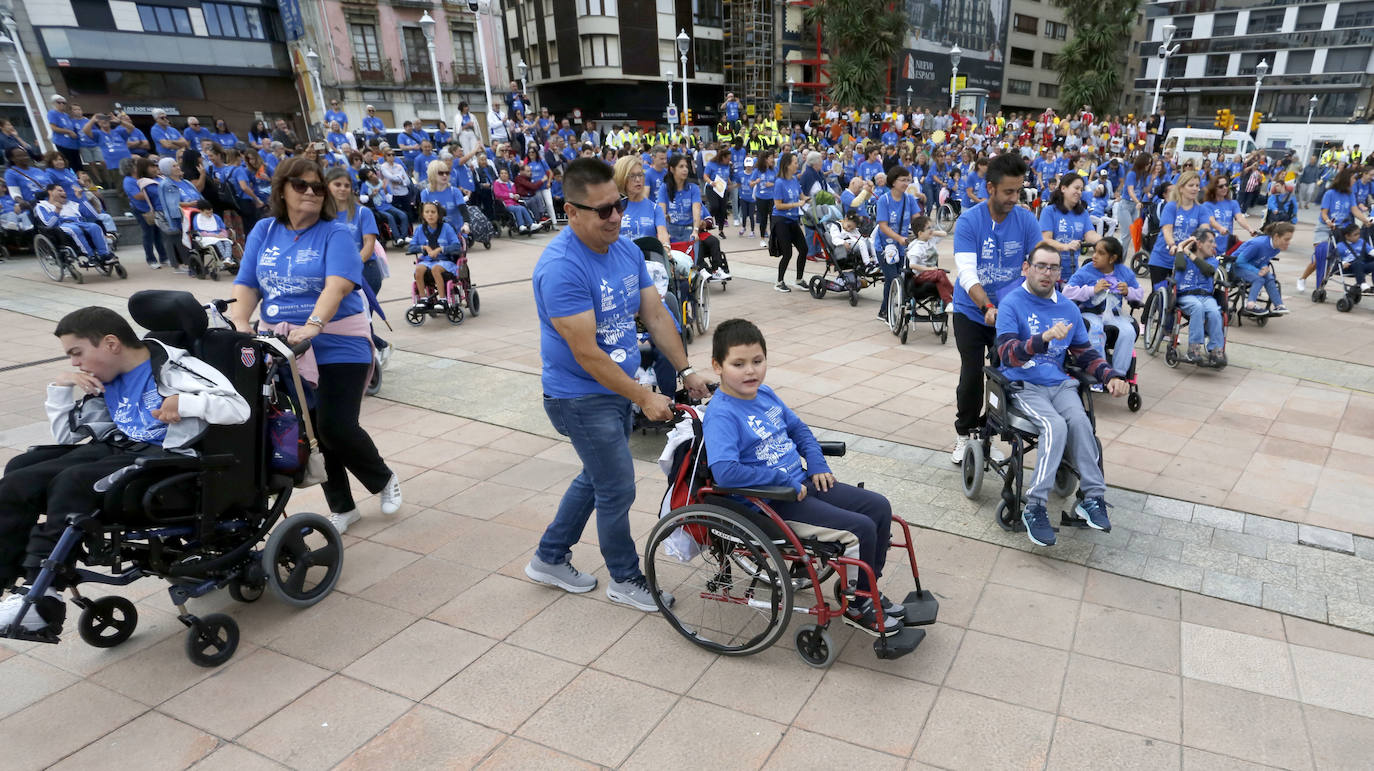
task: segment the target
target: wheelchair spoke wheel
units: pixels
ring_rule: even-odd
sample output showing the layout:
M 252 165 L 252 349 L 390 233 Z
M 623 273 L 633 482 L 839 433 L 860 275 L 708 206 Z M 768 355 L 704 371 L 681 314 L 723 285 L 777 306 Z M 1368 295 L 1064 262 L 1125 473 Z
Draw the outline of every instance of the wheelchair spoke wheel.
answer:
M 694 291 L 695 318 L 696 332 L 702 336 L 706 335 L 710 328 L 710 294 L 708 290 L 708 283 L 705 272 L 697 272 L 697 284 Z
M 185 643 L 185 647 L 188 658 L 198 666 L 210 668 L 218 666 L 228 661 L 236 650 L 239 639 L 239 629 L 237 623 L 228 615 L 216 613 L 200 618 L 191 619 Z
M 1164 318 L 1166 310 L 1165 295 L 1159 292 L 1154 292 L 1147 299 L 1144 314 L 1145 323 L 1144 336 L 1144 345 L 1147 351 L 1153 355 L 1157 353 L 1163 337 Z
M 247 604 L 255 602 L 264 595 L 266 588 L 265 582 L 254 584 L 239 579 L 229 584 L 228 590 L 231 598 L 238 602 Z
M 456 325 L 461 323 L 464 319 L 464 313 L 461 306 L 456 302 L 450 302 L 445 311 L 445 316 L 451 324 Z
M 717 506 L 698 504 L 684 507 L 659 520 L 650 535 L 644 561 L 646 578 L 655 597 L 665 590 L 676 597 L 671 608 L 659 608 L 672 627 L 697 646 L 726 655 L 748 655 L 768 648 L 783 635 L 793 607 L 793 584 L 780 551 L 760 529 L 742 515 Z M 752 565 L 753 571 L 744 569 L 740 563 Z
M 800 627 L 794 635 L 794 642 L 798 653 L 804 662 L 813 667 L 823 669 L 828 667 L 838 658 L 839 650 L 828 631 L 815 624 Z
M 61 261 L 55 244 L 46 236 L 41 234 L 34 237 L 33 248 L 40 266 L 47 277 L 56 282 L 61 282 L 65 274 L 65 269 Z
M 126 641 L 134 633 L 138 620 L 138 613 L 136 607 L 131 601 L 119 596 L 107 596 L 91 601 L 83 611 L 78 620 L 78 631 L 81 638 L 89 645 L 99 648 L 109 648 L 117 646 Z
M 412 307 L 405 312 L 405 320 L 412 326 L 419 326 L 423 324 L 426 319 L 427 315 L 423 310 Z
M 343 544 L 340 536 L 328 520 L 318 514 L 306 513 L 291 516 L 279 524 L 268 538 L 262 554 L 262 564 L 267 576 L 267 585 L 275 595 L 285 603 L 298 607 L 308 607 L 318 602 L 330 593 L 337 583 L 343 565 Z
M 890 330 L 893 334 L 899 336 L 904 332 L 908 322 L 907 315 L 908 311 L 901 280 L 893 282 L 889 298 L 888 307 L 886 312 Z

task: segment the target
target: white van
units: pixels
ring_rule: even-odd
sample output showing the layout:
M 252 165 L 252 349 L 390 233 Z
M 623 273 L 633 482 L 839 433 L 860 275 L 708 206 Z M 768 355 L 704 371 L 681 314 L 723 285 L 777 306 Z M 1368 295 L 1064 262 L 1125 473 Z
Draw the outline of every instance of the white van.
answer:
M 1224 135 L 1219 129 L 1205 129 L 1175 128 L 1168 131 L 1163 147 L 1164 152 L 1172 150 L 1176 164 L 1191 160 L 1199 163 L 1205 151 L 1215 161 L 1219 152 L 1228 158 L 1238 153 L 1244 155 L 1256 149 L 1256 144 L 1248 133 L 1236 131 L 1229 132 Z

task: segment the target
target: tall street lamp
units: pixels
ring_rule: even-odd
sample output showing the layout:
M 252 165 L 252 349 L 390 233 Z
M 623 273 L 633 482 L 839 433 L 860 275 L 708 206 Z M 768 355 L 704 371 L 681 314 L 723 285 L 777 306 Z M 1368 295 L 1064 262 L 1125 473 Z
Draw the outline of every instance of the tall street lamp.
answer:
M 488 114 L 492 113 L 493 105 L 482 24 L 482 20 L 485 10 L 490 7 L 490 0 L 467 0 L 468 9 L 475 14 L 475 30 L 483 80 L 484 92 Z
M 320 129 L 321 139 L 328 133 L 324 118 L 325 106 L 320 75 L 320 57 L 312 48 L 307 50 L 305 57 L 311 80 L 311 92 L 312 100 L 316 102 L 321 112 Z
M 688 96 L 687 52 L 691 43 L 691 38 L 681 29 L 679 35 L 675 38 L 680 57 L 682 80 L 683 106 L 683 115 L 682 126 L 687 126 L 686 116 L 690 111 Z
M 420 26 L 426 40 L 428 53 L 436 94 L 439 116 L 442 121 L 445 115 L 444 101 L 442 95 L 442 87 L 437 66 L 435 51 L 435 29 L 436 23 L 426 10 L 419 21 Z
M 522 56 L 515 66 L 517 77 L 520 83 L 521 95 L 523 99 L 528 99 L 526 78 L 528 73 L 528 67 Z M 526 109 L 532 108 L 527 104 Z
M 674 102 L 673 87 L 673 83 L 675 76 L 675 70 L 671 68 L 664 70 L 663 75 L 667 83 L 668 96 L 665 114 L 666 121 L 670 128 L 678 122 Z
M 910 85 L 906 88 L 907 102 L 907 107 L 909 111 L 912 103 L 913 93 L 913 89 Z
M 795 80 L 789 75 L 786 81 L 786 83 L 788 90 L 788 96 L 789 112 L 791 106 L 793 103 L 793 95 L 795 84 Z
M 1306 155 L 1310 157 L 1313 144 L 1314 144 L 1310 128 L 1312 117 L 1320 99 L 1315 94 L 1308 99 L 1309 107 L 1306 124 L 1307 138 L 1307 142 Z M 1306 164 L 1306 156 L 1301 160 Z
M 949 51 L 949 57 L 951 62 L 953 75 L 950 85 L 951 96 L 950 97 L 950 109 L 953 110 L 956 105 L 959 65 L 963 51 L 956 45 Z
M 1157 81 L 1151 111 L 1152 115 L 1156 114 L 1158 110 L 1162 80 L 1166 67 L 1168 58 L 1178 51 L 1178 45 L 1170 45 L 1177 30 L 1176 26 L 1172 24 L 1166 24 L 1161 27 L 1162 35 L 1162 41 L 1157 52 L 1159 59 L 1159 69 L 1157 75 Z
M 1253 125 L 1255 112 L 1257 105 L 1258 95 L 1262 81 L 1269 71 L 1270 67 L 1266 60 L 1261 59 L 1256 68 L 1256 75 L 1255 86 L 1250 111 L 1248 115 L 1247 133 L 1251 132 L 1251 126 Z

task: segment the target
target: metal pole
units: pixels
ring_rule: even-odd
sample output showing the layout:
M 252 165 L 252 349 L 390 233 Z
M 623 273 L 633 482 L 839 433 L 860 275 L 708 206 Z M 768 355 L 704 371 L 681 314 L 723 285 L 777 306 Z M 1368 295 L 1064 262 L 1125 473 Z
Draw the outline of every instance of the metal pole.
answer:
M 1247 116 L 1246 133 L 1250 133 L 1255 112 L 1257 105 L 1258 95 L 1262 81 L 1263 75 L 1257 75 L 1252 100 L 1252 104 L 1249 112 Z
M 953 78 L 950 87 L 951 92 L 950 109 L 952 110 L 956 107 L 957 99 L 958 65 L 954 64 L 952 69 L 953 73 Z
M 34 131 L 36 140 L 42 137 L 41 127 L 27 96 L 27 88 L 20 76 L 15 58 L 12 54 L 7 56 L 9 64 L 20 92 L 21 98 L 24 103 L 25 109 Z M 38 144 L 41 152 L 43 146 L 40 140 Z
M 667 104 L 665 112 L 665 119 L 670 129 L 676 122 L 668 111 L 673 108 L 673 86 L 671 73 L 665 71 L 669 76 L 667 79 Z
M 20 39 L 17 24 L 12 15 L 5 14 L 3 22 L 6 29 L 14 46 L 33 95 L 36 109 L 41 113 L 43 103 L 42 96 Z M 50 149 L 45 141 L 45 135 L 42 130 L 45 124 L 35 124 L 34 128 L 36 141 L 41 151 L 46 152 Z
M 1311 134 L 1310 127 L 1313 115 L 1317 102 L 1318 97 L 1314 96 L 1309 99 L 1309 110 L 1306 122 L 1307 143 L 1306 152 L 1301 160 L 1305 166 L 1308 158 L 1310 157 L 1313 145 L 1313 138 Z
M 685 51 L 681 53 L 680 59 L 682 70 L 682 84 L 683 100 L 682 125 L 685 131 L 687 126 L 686 117 L 688 109 L 689 111 L 687 72 L 687 55 Z
M 487 104 L 487 113 L 492 112 L 493 108 L 492 97 L 490 85 L 482 24 L 482 13 L 479 7 L 475 13 L 476 35 L 483 79 L 484 91 Z M 488 126 L 488 138 L 492 127 Z
M 431 38 L 427 42 L 428 53 L 431 66 L 431 71 L 435 86 L 439 118 L 439 120 L 446 120 L 445 108 L 442 93 L 442 89 L 437 65 L 434 40 Z

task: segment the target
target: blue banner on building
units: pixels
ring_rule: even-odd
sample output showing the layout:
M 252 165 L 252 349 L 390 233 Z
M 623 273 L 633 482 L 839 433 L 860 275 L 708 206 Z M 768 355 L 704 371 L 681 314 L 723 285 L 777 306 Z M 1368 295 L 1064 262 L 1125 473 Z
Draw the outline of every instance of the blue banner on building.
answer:
M 278 0 L 278 5 L 285 35 L 287 41 L 294 41 L 303 37 L 305 33 L 304 21 L 300 9 L 299 0 Z

